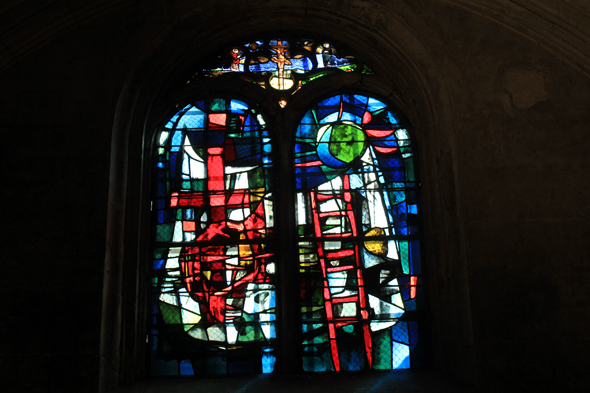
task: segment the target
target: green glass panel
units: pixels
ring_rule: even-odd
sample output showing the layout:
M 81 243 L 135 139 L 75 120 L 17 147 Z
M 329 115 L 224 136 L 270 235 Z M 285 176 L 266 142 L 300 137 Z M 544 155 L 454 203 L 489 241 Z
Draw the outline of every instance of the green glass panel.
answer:
M 417 199 L 417 195 L 415 190 L 408 190 L 407 195 L 408 203 L 411 204 L 417 204 L 418 200 Z
M 333 71 L 330 70 L 326 71 L 320 72 L 308 78 L 308 81 L 312 81 L 319 78 L 327 75 Z
M 205 180 L 193 180 L 192 183 L 192 190 L 195 191 L 203 191 L 205 188 Z
M 298 236 L 300 237 L 305 236 L 306 232 L 306 227 L 302 225 L 298 227 Z
M 406 193 L 403 191 L 396 191 L 388 193 L 390 194 L 390 199 L 394 205 L 402 202 L 405 200 Z
M 165 224 L 161 224 L 157 225 L 157 232 L 156 241 L 161 242 L 167 242 L 171 241 L 174 227 L 174 223 L 163 223 Z
M 400 251 L 400 260 L 402 267 L 402 269 L 404 274 L 410 274 L 409 253 L 409 246 L 408 242 L 404 241 L 399 241 Z
M 329 149 L 331 154 L 337 159 L 346 163 L 350 163 L 364 152 L 365 146 L 365 134 L 359 126 L 355 124 L 338 124 L 333 126 L 330 139 L 330 145 Z
M 415 181 L 414 172 L 414 167 L 413 158 L 411 157 L 404 160 L 405 164 L 406 176 L 406 181 Z
M 231 137 L 235 135 L 237 138 L 241 133 L 239 132 L 234 134 L 229 131 L 240 131 L 241 121 L 238 116 L 231 116 L 229 120 L 229 128 L 228 132 L 230 132 L 228 136 Z
M 304 345 L 309 344 L 321 344 L 329 341 L 329 337 L 327 333 L 325 334 L 319 335 L 314 337 L 310 339 L 304 339 L 303 342 Z
M 249 180 L 252 188 L 266 188 L 265 180 L 266 172 L 263 168 L 259 168 L 255 170 L 249 175 Z
M 166 257 L 168 249 L 166 248 L 158 248 L 154 250 L 154 259 L 162 259 Z
M 351 72 L 355 70 L 358 66 L 359 65 L 353 64 L 349 65 L 348 65 L 337 67 L 337 68 L 344 71 Z
M 210 102 L 210 109 L 213 111 L 225 111 L 226 109 L 225 101 L 226 100 L 217 98 L 215 99 L 211 99 Z
M 181 324 L 181 316 L 179 307 L 168 304 L 163 302 L 159 302 L 159 306 L 161 314 L 164 320 L 168 324 Z
M 369 75 L 373 75 L 376 73 L 366 65 L 364 65 L 362 73 L 365 74 Z
M 388 370 L 392 369 L 392 347 L 391 340 L 390 329 L 384 329 L 384 330 L 376 332 L 373 339 L 373 369 Z
M 247 342 L 260 341 L 264 340 L 264 336 L 261 329 L 259 324 L 254 325 L 248 325 L 241 328 L 239 334 L 238 338 L 238 342 Z M 244 319 L 248 319 L 253 320 L 252 316 L 247 316 L 244 312 Z

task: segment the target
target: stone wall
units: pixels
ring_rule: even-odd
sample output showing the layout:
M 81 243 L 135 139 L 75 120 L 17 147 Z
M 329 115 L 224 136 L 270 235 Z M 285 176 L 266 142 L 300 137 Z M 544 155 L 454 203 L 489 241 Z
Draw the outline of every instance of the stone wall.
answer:
M 425 249 L 432 317 L 432 368 L 484 390 L 581 390 L 590 386 L 584 367 L 590 339 L 588 217 L 590 90 L 590 25 L 585 2 L 450 0 L 384 1 L 361 0 L 310 2 L 301 0 L 239 1 L 74 1 L 41 3 L 23 0 L 0 6 L 0 130 L 4 144 L 1 286 L 3 315 L 0 319 L 0 390 L 5 391 L 105 391 L 144 378 L 144 324 L 146 228 L 149 183 L 142 148 L 162 112 L 175 104 L 179 94 L 190 94 L 182 84 L 200 58 L 233 40 L 270 31 L 297 31 L 344 41 L 373 67 L 381 79 L 380 92 L 396 103 L 413 123 L 419 150 Z

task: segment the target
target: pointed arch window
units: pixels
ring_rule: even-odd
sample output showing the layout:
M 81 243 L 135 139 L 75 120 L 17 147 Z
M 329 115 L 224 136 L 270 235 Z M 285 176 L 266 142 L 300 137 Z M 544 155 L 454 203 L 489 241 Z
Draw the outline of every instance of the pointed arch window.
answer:
M 302 113 L 288 105 L 294 94 L 314 94 L 314 80 L 344 73 L 373 73 L 357 58 L 328 41 L 274 38 L 240 44 L 209 60 L 188 82 L 198 84 L 209 78 L 230 81 L 236 77 L 263 88 L 282 110 L 266 111 L 255 101 L 225 91 L 188 102 L 157 131 L 154 143 L 153 232 L 152 318 L 150 332 L 152 375 L 271 373 L 282 356 L 296 357 L 299 370 L 310 372 L 408 368 L 425 362 L 423 324 L 418 316 L 424 307 L 418 212 L 418 190 L 414 170 L 414 153 L 408 124 L 397 110 L 369 92 L 337 91 L 326 98 L 320 96 Z M 299 344 L 296 352 L 279 352 L 277 342 L 296 339 Z M 297 327 L 277 320 L 277 315 L 296 315 Z M 293 111 L 293 116 L 276 115 Z M 296 285 L 284 285 L 286 279 Z M 285 209 L 289 214 L 275 214 Z

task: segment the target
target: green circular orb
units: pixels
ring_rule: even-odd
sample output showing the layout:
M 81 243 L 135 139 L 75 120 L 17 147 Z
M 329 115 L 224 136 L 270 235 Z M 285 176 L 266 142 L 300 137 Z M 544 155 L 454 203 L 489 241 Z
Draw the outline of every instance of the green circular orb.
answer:
M 363 154 L 366 146 L 366 137 L 360 126 L 351 122 L 345 122 L 343 123 L 333 125 L 330 137 L 330 145 L 329 150 L 332 155 L 339 160 L 346 163 L 350 163 L 351 162 Z

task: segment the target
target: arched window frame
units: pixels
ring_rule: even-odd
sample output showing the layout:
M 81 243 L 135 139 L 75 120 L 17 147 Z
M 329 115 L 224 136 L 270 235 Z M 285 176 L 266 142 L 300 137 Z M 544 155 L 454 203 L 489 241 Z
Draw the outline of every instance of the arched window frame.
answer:
M 240 91 L 236 98 L 243 97 L 246 101 L 257 102 L 262 112 L 266 111 L 271 114 L 268 119 L 276 129 L 280 128 L 288 131 L 275 134 L 275 154 L 282 170 L 277 171 L 278 183 L 278 197 L 285 201 L 275 214 L 288 225 L 281 225 L 281 228 L 292 228 L 294 219 L 293 214 L 293 209 L 287 206 L 294 206 L 294 200 L 289 190 L 292 186 L 285 185 L 285 179 L 292 179 L 291 167 L 294 130 L 297 126 L 297 118 L 301 118 L 303 113 L 315 102 L 320 101 L 319 97 L 325 97 L 340 93 L 357 93 L 379 98 L 394 108 L 378 87 L 378 77 L 364 76 L 359 79 L 363 80 L 362 87 L 358 86 L 358 75 L 351 77 L 347 75 L 332 75 L 318 80 L 293 96 L 291 101 L 286 109 L 280 109 L 276 101 L 269 98 L 273 94 L 267 94 L 259 89 L 235 79 L 229 80 L 218 79 L 198 82 L 184 91 L 180 92 L 181 96 L 199 97 L 230 96 L 237 83 Z M 295 291 L 287 277 L 287 273 L 283 272 L 278 283 L 282 288 L 283 294 Z M 287 254 L 294 255 L 294 243 L 288 234 L 284 239 L 290 239 L 279 246 Z M 282 341 L 278 352 L 294 354 L 299 351 L 293 348 L 293 343 Z M 292 313 L 279 314 L 279 325 L 288 326 L 294 322 Z M 287 295 L 278 301 L 284 309 L 294 309 L 293 301 Z M 208 91 L 206 95 L 199 95 L 203 90 Z M 284 358 L 285 363 L 290 361 Z M 184 103 L 189 102 L 183 98 Z M 293 229 L 287 229 L 287 233 Z

